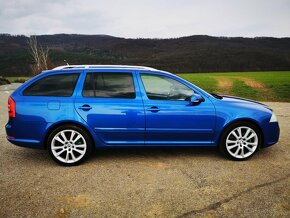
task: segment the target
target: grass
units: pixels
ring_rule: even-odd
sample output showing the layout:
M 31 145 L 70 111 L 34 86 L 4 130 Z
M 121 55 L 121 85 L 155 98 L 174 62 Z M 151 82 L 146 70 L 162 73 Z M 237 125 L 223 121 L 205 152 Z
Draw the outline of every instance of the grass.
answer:
M 271 72 L 239 72 L 217 73 L 201 73 L 181 74 L 177 74 L 181 77 L 187 80 L 209 92 L 213 92 L 223 94 L 227 94 L 251 99 L 261 101 L 290 102 L 290 71 L 275 71 Z M 24 79 L 28 81 L 29 77 L 6 77 L 11 82 L 13 82 L 17 79 Z
M 4 77 L 7 79 L 12 83 L 13 83 L 17 80 L 26 80 L 26 81 L 30 79 L 32 77 Z
M 216 92 L 216 93 L 233 95 L 241 97 L 248 98 L 255 100 L 264 101 L 290 102 L 290 71 L 278 71 L 276 72 L 246 72 L 212 73 L 201 73 L 183 74 L 179 74 L 179 76 L 199 86 L 205 90 L 209 92 Z

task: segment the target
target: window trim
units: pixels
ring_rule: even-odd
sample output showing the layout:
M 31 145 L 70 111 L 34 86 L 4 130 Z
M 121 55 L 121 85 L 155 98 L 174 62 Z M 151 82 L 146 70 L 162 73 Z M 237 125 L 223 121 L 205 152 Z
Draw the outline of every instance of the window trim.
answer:
M 136 83 L 134 77 L 134 73 L 132 72 L 112 72 L 104 71 L 106 72 L 100 71 L 94 72 L 90 71 L 85 73 L 87 75 L 85 75 L 81 91 L 81 96 L 84 98 L 104 99 L 122 99 L 131 100 L 135 100 L 137 97 L 136 86 L 135 88 Z M 105 97 L 88 96 L 84 96 L 83 93 L 85 85 L 85 84 L 87 77 L 90 74 L 94 75 L 93 76 L 93 78 L 95 78 L 95 74 L 127 74 L 131 75 L 132 80 L 133 84 L 134 94 L 135 94 L 134 98 L 129 98 Z
M 59 97 L 68 98 L 73 96 L 75 92 L 80 76 L 81 73 L 79 72 L 71 72 L 69 73 L 61 73 L 49 74 L 37 79 L 38 80 L 33 81 L 21 91 L 21 95 L 23 96 L 30 97 Z M 63 96 L 47 95 L 25 95 L 24 92 L 33 85 L 41 80 L 51 76 L 66 75 L 71 75 L 73 74 L 77 74 L 77 76 L 72 93 L 70 96 Z
M 143 75 L 147 75 L 161 77 L 165 77 L 173 80 L 180 83 L 193 91 L 193 93 L 199 94 L 194 90 L 194 89 L 188 86 L 188 85 L 181 82 L 176 79 L 166 75 L 153 73 L 149 73 L 145 72 L 146 73 L 140 72 L 139 75 L 140 75 L 140 79 L 142 83 L 142 85 L 144 89 L 147 99 L 151 101 L 168 101 L 175 102 L 173 101 L 178 102 L 188 102 L 185 100 L 178 100 L 162 99 L 152 99 L 148 97 L 146 88 L 143 81 L 142 76 Z

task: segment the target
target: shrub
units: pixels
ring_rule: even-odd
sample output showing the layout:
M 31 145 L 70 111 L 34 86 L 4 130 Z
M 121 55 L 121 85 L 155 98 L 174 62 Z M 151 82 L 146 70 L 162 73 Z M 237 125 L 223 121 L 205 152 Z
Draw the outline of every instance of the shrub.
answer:
M 10 81 L 5 78 L 1 76 L 0 79 L 0 85 L 3 85 L 10 84 Z
M 17 79 L 13 82 L 18 83 L 22 83 L 26 82 L 26 80 L 24 79 L 19 78 L 21 79 Z

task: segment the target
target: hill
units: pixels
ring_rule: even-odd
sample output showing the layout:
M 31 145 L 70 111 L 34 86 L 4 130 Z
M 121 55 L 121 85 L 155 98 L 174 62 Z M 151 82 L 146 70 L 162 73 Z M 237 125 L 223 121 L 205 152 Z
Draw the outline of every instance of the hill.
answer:
M 227 37 L 215 37 L 199 35 L 179 38 L 167 39 L 131 39 L 121 38 L 104 35 L 55 34 L 57 35 L 41 35 L 36 37 L 42 45 L 50 47 L 50 52 L 49 56 L 53 66 L 64 65 L 64 59 L 70 64 L 118 64 L 141 65 L 149 66 L 177 73 L 200 72 L 250 71 L 273 71 L 290 70 L 290 38 L 279 38 L 261 37 L 257 38 Z M 29 76 L 31 73 L 30 66 L 33 62 L 28 51 L 27 41 L 27 37 L 22 35 L 14 36 L 6 34 L 0 34 L 0 75 L 7 76 Z

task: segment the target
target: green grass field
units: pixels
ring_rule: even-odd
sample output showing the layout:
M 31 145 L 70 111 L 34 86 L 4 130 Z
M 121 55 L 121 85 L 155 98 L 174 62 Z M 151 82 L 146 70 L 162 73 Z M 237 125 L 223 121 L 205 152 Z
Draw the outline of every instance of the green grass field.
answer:
M 203 73 L 181 74 L 177 74 L 181 77 L 187 80 L 209 92 L 239 96 L 240 97 L 249 98 L 254 100 L 265 101 L 290 102 L 290 71 L 279 71 L 275 72 L 255 72 L 213 73 Z
M 279 71 L 275 72 L 250 72 L 208 73 L 201 73 L 181 74 L 177 74 L 181 77 L 187 80 L 209 92 L 239 96 L 240 97 L 249 98 L 254 100 L 265 101 L 290 102 L 290 71 Z M 12 83 L 17 79 L 24 79 L 28 80 L 28 77 L 7 77 Z

